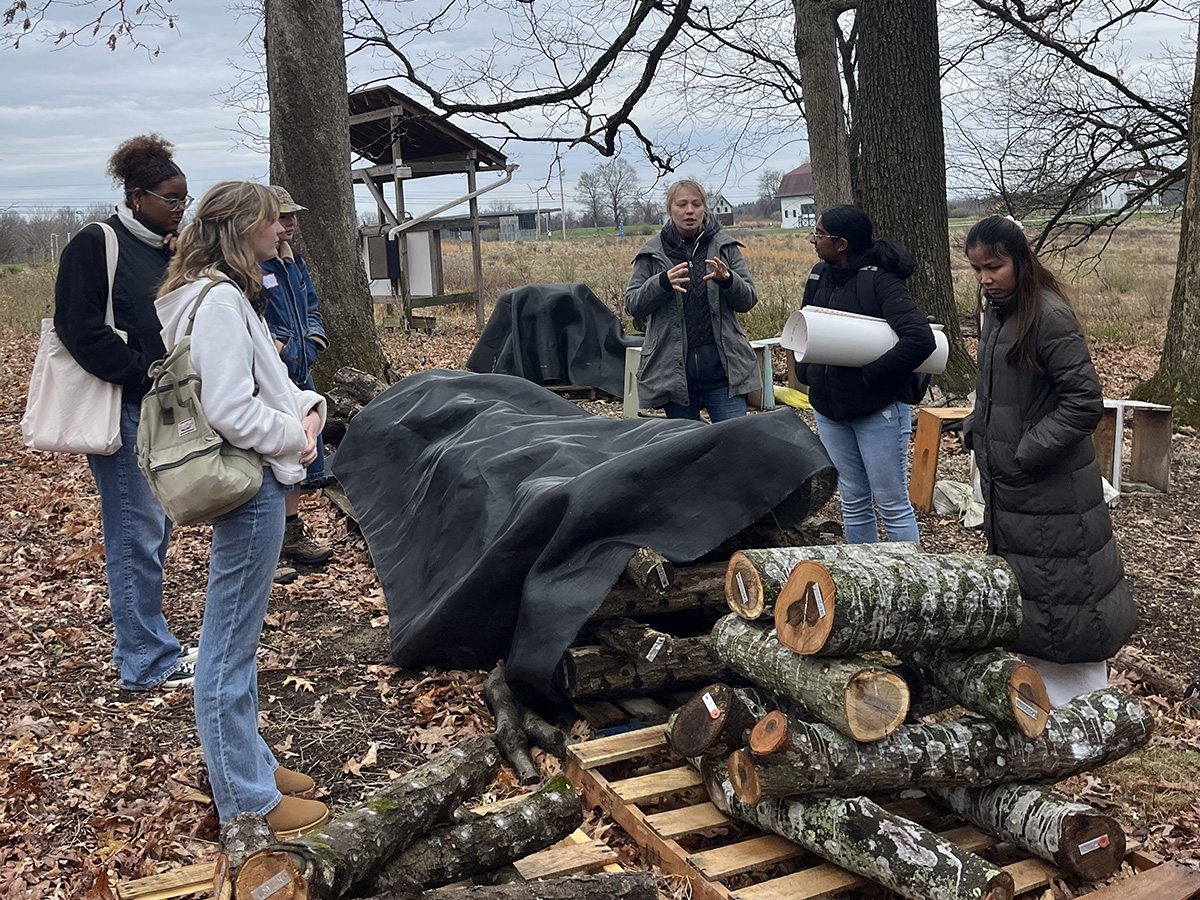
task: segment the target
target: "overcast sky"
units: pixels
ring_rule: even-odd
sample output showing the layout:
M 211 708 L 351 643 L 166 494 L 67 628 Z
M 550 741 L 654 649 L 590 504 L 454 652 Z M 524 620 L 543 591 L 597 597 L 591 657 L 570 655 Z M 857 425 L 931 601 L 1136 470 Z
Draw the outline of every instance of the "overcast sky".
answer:
M 268 168 L 266 153 L 253 149 L 246 132 L 264 134 L 265 116 L 252 114 L 232 103 L 228 92 L 259 64 L 245 44 L 254 22 L 218 3 L 174 3 L 178 28 L 145 35 L 162 50 L 158 57 L 122 43 L 114 52 L 102 46 L 68 46 L 57 50 L 31 36 L 18 48 L 0 47 L 0 183 L 0 210 L 10 209 L 25 214 L 46 208 L 75 207 L 114 202 L 120 193 L 104 174 L 106 160 L 119 142 L 135 134 L 156 131 L 175 144 L 177 160 L 188 176 L 190 192 L 197 197 L 216 181 L 235 177 L 266 181 Z M 535 192 L 553 171 L 548 190 L 539 191 L 541 207 L 559 206 L 559 184 L 550 148 L 510 144 L 505 151 L 520 167 L 513 182 L 484 197 L 485 205 L 496 199 L 534 208 Z M 424 178 L 405 189 L 410 212 L 421 213 L 465 192 L 464 177 Z M 777 147 L 765 147 L 756 164 L 787 171 L 805 158 L 806 148 L 798 135 L 783 135 Z M 574 193 L 574 178 L 604 160 L 593 152 L 580 150 L 566 157 L 563 185 L 569 203 Z M 755 197 L 759 171 L 753 167 L 749 174 L 732 173 L 723 191 L 734 203 Z M 1180 40 L 1181 25 L 1167 21 L 1141 37 L 1134 53 L 1152 53 L 1162 40 Z M 681 173 L 712 184 L 722 176 L 685 166 Z M 364 193 L 358 205 L 365 211 L 373 206 Z M 303 186 L 289 186 L 302 203 Z M 650 183 L 650 171 L 645 167 L 642 182 Z

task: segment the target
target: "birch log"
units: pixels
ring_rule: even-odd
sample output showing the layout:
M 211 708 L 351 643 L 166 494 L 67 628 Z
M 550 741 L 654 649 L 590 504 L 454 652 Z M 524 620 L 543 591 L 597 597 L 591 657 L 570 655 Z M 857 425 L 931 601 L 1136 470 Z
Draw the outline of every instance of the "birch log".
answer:
M 289 886 L 293 896 L 302 896 L 310 900 L 329 900 L 343 895 L 350 887 L 377 872 L 385 862 L 445 818 L 462 801 L 480 792 L 492 779 L 500 767 L 501 753 L 490 737 L 470 737 L 451 750 L 396 779 L 378 793 L 316 831 L 251 855 L 236 877 L 236 897 L 251 897 L 266 884 Z
M 902 725 L 886 738 L 870 744 L 855 743 L 826 725 L 787 721 L 785 741 L 781 742 L 776 728 L 769 756 L 751 756 L 767 745 L 762 736 L 769 718 L 760 722 L 750 734 L 750 753 L 735 751 L 729 759 L 729 777 L 743 802 L 754 802 L 804 794 L 828 792 L 842 794 L 896 790 L 909 787 L 980 787 L 1020 781 L 1056 781 L 1100 766 L 1140 749 L 1149 739 L 1153 725 L 1152 715 L 1138 700 L 1113 688 L 1082 696 L 1051 712 L 1044 733 L 1034 741 L 1015 731 L 982 719 L 964 719 L 939 725 Z
M 496 869 L 553 845 L 573 832 L 583 822 L 583 810 L 576 791 L 564 774 L 551 779 L 535 793 L 468 822 L 437 828 L 420 837 L 364 884 L 366 894 L 388 893 L 411 896 L 429 888 L 439 887 Z
M 1024 784 L 1009 784 L 980 789 L 957 787 L 930 790 L 932 796 L 977 826 L 1046 860 L 1086 882 L 1095 882 L 1108 878 L 1120 869 L 1125 855 L 1126 839 L 1121 826 L 1112 818 L 1087 805 L 1078 803 L 1047 787 Z
M 869 559 L 919 552 L 919 545 L 915 543 L 898 542 L 879 544 L 793 547 L 749 549 L 733 553 L 726 572 L 725 593 L 729 608 L 743 618 L 750 620 L 773 615 L 775 601 L 795 566 L 801 562 L 814 560 Z
M 555 678 L 562 691 L 572 699 L 615 697 L 665 690 L 695 688 L 717 679 L 738 681 L 738 675 L 725 669 L 711 647 L 707 637 L 695 638 L 676 638 L 651 661 L 602 647 L 569 648 L 560 661 Z
M 982 900 L 990 895 L 993 900 L 1011 900 L 1014 894 L 1013 876 L 979 856 L 962 849 L 916 823 L 890 813 L 865 797 L 815 797 L 747 804 L 739 799 L 728 780 L 719 780 L 720 769 L 710 768 L 704 777 L 714 805 L 731 816 L 777 834 L 800 845 L 847 870 L 870 879 L 910 900 Z
M 588 619 L 594 621 L 621 617 L 653 615 L 695 609 L 723 610 L 726 605 L 724 584 L 727 563 L 675 568 L 674 586 L 663 592 L 647 592 L 636 586 L 618 582 Z
M 1015 638 L 1021 619 L 1021 601 L 1013 571 L 997 556 L 912 554 L 802 562 L 796 565 L 779 595 L 773 614 L 779 642 L 804 655 L 844 656 L 869 650 L 886 650 L 902 656 L 915 649 L 934 647 L 970 650 L 1001 646 Z
M 1026 737 L 1036 738 L 1044 731 L 1050 708 L 1050 703 L 1044 683 L 1035 668 L 1017 657 L 999 650 L 984 650 L 971 653 L 937 649 L 910 651 L 905 660 L 916 669 L 921 678 L 951 697 L 964 707 L 1002 724 L 1019 729 Z
M 904 720 L 908 707 L 908 688 L 902 677 L 886 667 L 872 664 L 860 659 L 816 659 L 798 655 L 781 645 L 776 638 L 774 630 L 731 614 L 719 620 L 712 630 L 712 647 L 729 668 L 773 692 L 796 702 L 807 711 L 844 734 L 859 741 L 875 741 L 890 733 Z

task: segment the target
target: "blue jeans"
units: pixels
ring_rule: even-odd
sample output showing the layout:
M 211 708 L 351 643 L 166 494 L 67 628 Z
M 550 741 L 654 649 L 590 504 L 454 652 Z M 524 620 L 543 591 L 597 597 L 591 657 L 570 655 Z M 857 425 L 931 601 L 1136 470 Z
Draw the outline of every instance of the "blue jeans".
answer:
M 172 635 L 163 613 L 163 567 L 173 525 L 153 495 L 136 462 L 136 441 L 141 403 L 126 400 L 121 406 L 121 448 L 111 456 L 87 455 L 88 463 L 99 491 L 110 611 L 115 633 L 113 664 L 118 668 L 122 687 L 131 690 L 147 690 L 155 687 L 179 668 L 180 642 Z
M 284 488 L 266 467 L 262 488 L 254 498 L 214 522 L 206 601 L 194 689 L 195 719 L 221 824 L 225 824 L 240 812 L 268 813 L 281 801 L 272 776 L 278 764 L 258 730 L 257 650 L 284 535 Z
M 835 421 L 815 412 L 820 439 L 838 472 L 838 484 L 846 541 L 851 544 L 874 543 L 879 541 L 876 507 L 890 541 L 918 542 L 919 538 L 916 518 L 908 496 L 908 448 L 911 431 L 911 408 L 904 403 L 895 402 L 874 413 L 855 420 Z
M 685 367 L 689 393 L 689 404 L 685 405 L 668 402 L 663 406 L 667 418 L 680 418 L 701 421 L 701 408 L 708 410 L 710 418 L 714 423 L 748 415 L 746 395 L 729 396 L 729 382 L 720 360 L 719 351 L 714 343 L 688 349 Z

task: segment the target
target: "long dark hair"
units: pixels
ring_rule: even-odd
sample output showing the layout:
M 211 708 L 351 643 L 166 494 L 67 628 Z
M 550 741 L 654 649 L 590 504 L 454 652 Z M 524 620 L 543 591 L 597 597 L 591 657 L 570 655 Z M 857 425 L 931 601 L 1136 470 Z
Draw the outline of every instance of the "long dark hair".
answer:
M 1041 296 L 1043 292 L 1052 293 L 1069 305 L 1069 299 L 1059 279 L 1038 260 L 1020 226 L 1010 218 L 993 216 L 983 219 L 974 225 L 967 235 L 964 250 L 968 252 L 977 247 L 982 247 L 996 256 L 1012 260 L 1016 277 L 1016 287 L 1013 298 L 1017 327 L 1017 338 L 1005 357 L 1008 363 L 1016 368 L 1031 372 L 1045 371 L 1037 359 L 1036 336 L 1042 313 Z M 982 313 L 985 303 L 985 294 L 981 285 L 977 294 L 977 310 Z
M 888 238 L 874 238 L 872 223 L 862 209 L 853 205 L 840 205 L 823 211 L 820 218 L 825 231 L 829 234 L 846 240 L 852 255 L 864 264 L 873 265 L 895 274 L 902 279 L 907 279 L 914 272 L 915 264 L 912 256 L 900 243 Z

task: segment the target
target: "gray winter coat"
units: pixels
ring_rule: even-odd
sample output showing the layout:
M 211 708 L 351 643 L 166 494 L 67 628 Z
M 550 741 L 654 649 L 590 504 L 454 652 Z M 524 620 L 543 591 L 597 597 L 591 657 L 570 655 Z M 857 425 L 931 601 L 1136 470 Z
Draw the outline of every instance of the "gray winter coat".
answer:
M 1102 391 L 1083 335 L 1070 307 L 1053 294 L 1042 294 L 1042 317 L 1036 334 L 1037 359 L 1045 371 L 1035 374 L 1011 367 L 1006 357 L 1017 336 L 1016 317 L 990 307 L 983 317 L 978 348 L 977 408 L 964 424 L 968 446 L 975 451 L 985 503 L 985 526 L 989 552 L 1002 556 L 1015 571 L 1023 601 L 1023 621 L 1017 641 L 1009 649 L 1058 663 L 1096 662 L 1112 657 L 1137 627 L 1137 612 L 1123 573 L 1090 437 L 1103 413 Z
M 671 289 L 662 290 L 659 275 L 674 266 L 665 253 L 660 235 L 655 235 L 639 251 L 633 262 L 633 271 L 624 302 L 627 313 L 647 321 L 638 378 L 639 406 L 646 408 L 658 408 L 670 402 L 688 406 L 689 394 L 685 365 L 687 353 L 682 294 Z M 705 257 L 722 259 L 732 271 L 732 282 L 726 287 L 721 287 L 713 280 L 708 281 L 708 299 L 717 348 L 728 379 L 730 397 L 746 394 L 763 386 L 755 354 L 735 313 L 749 311 L 758 302 L 758 296 L 737 241 L 722 232 L 717 232 L 710 240 Z

